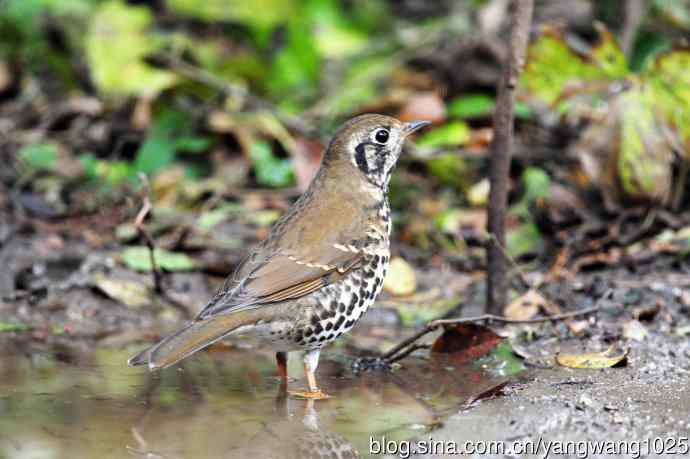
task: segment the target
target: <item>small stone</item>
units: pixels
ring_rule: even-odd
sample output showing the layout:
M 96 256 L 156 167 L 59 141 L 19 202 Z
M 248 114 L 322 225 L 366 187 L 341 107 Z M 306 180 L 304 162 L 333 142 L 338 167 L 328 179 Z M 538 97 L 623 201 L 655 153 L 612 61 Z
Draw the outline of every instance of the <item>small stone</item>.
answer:
M 648 335 L 648 331 L 639 321 L 635 320 L 631 320 L 623 325 L 623 336 L 627 339 L 629 339 L 640 342 L 646 339 Z

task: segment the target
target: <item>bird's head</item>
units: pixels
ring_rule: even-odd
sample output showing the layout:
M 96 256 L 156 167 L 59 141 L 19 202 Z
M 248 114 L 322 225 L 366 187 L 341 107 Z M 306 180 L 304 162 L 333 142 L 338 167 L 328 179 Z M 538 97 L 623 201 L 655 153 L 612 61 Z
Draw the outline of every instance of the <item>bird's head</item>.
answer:
M 388 184 L 392 172 L 401 153 L 404 142 L 407 136 L 424 126 L 431 124 L 427 121 L 421 121 L 403 122 L 392 117 L 376 114 L 364 114 L 351 119 L 344 124 L 335 134 L 324 157 L 324 164 L 333 161 L 348 163 L 356 169 L 354 173 L 361 174 L 370 182 L 378 187 L 385 188 Z

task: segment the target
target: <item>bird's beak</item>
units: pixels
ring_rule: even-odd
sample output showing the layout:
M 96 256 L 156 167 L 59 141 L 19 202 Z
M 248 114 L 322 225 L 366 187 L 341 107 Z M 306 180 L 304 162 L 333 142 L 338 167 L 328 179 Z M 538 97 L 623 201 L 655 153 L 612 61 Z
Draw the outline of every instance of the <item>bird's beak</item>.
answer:
M 422 120 L 416 120 L 409 122 L 405 123 L 404 128 L 404 132 L 405 136 L 407 136 L 427 125 L 431 124 L 431 122 L 430 121 Z

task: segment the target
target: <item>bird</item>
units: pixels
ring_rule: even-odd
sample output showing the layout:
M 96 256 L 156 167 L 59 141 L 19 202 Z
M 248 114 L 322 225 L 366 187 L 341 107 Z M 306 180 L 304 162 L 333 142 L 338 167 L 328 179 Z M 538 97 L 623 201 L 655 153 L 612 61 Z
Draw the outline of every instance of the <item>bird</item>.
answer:
M 346 121 L 334 134 L 323 155 L 318 171 L 303 194 L 271 228 L 266 238 L 254 247 L 196 317 L 184 326 L 128 360 L 130 366 L 147 365 L 151 371 L 163 369 L 226 337 L 251 338 L 275 351 L 278 370 L 283 385 L 287 388 L 287 352 L 300 352 L 308 387 L 307 391 L 288 391 L 292 396 L 310 399 L 324 399 L 330 396 L 318 388 L 315 373 L 322 348 L 352 328 L 380 293 L 390 258 L 391 214 L 388 196 L 390 179 L 408 135 L 431 123 L 423 120 L 405 122 L 382 114 L 363 114 Z

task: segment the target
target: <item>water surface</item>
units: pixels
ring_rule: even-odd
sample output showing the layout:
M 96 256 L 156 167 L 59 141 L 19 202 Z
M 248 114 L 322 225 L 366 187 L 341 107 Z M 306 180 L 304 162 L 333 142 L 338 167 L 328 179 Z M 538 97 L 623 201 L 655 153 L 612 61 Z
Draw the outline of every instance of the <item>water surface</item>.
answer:
M 352 359 L 335 350 L 324 352 L 317 374 L 319 385 L 334 398 L 324 401 L 311 402 L 291 398 L 281 391 L 272 353 L 244 350 L 230 350 L 203 353 L 176 367 L 152 374 L 142 368 L 128 368 L 124 361 L 137 349 L 99 349 L 92 352 L 76 352 L 64 349 L 27 353 L 18 346 L 7 346 L 0 352 L 0 458 L 44 459 L 104 459 L 129 457 L 162 458 L 306 457 L 315 454 L 321 457 L 367 457 L 370 438 L 409 439 L 425 435 L 441 424 L 446 416 L 465 408 L 469 402 L 505 381 L 506 377 L 489 362 L 455 366 L 439 361 L 409 358 L 396 371 L 355 374 L 350 369 Z M 305 387 L 298 359 L 290 359 L 290 374 L 300 378 L 291 382 L 290 386 L 297 389 Z

